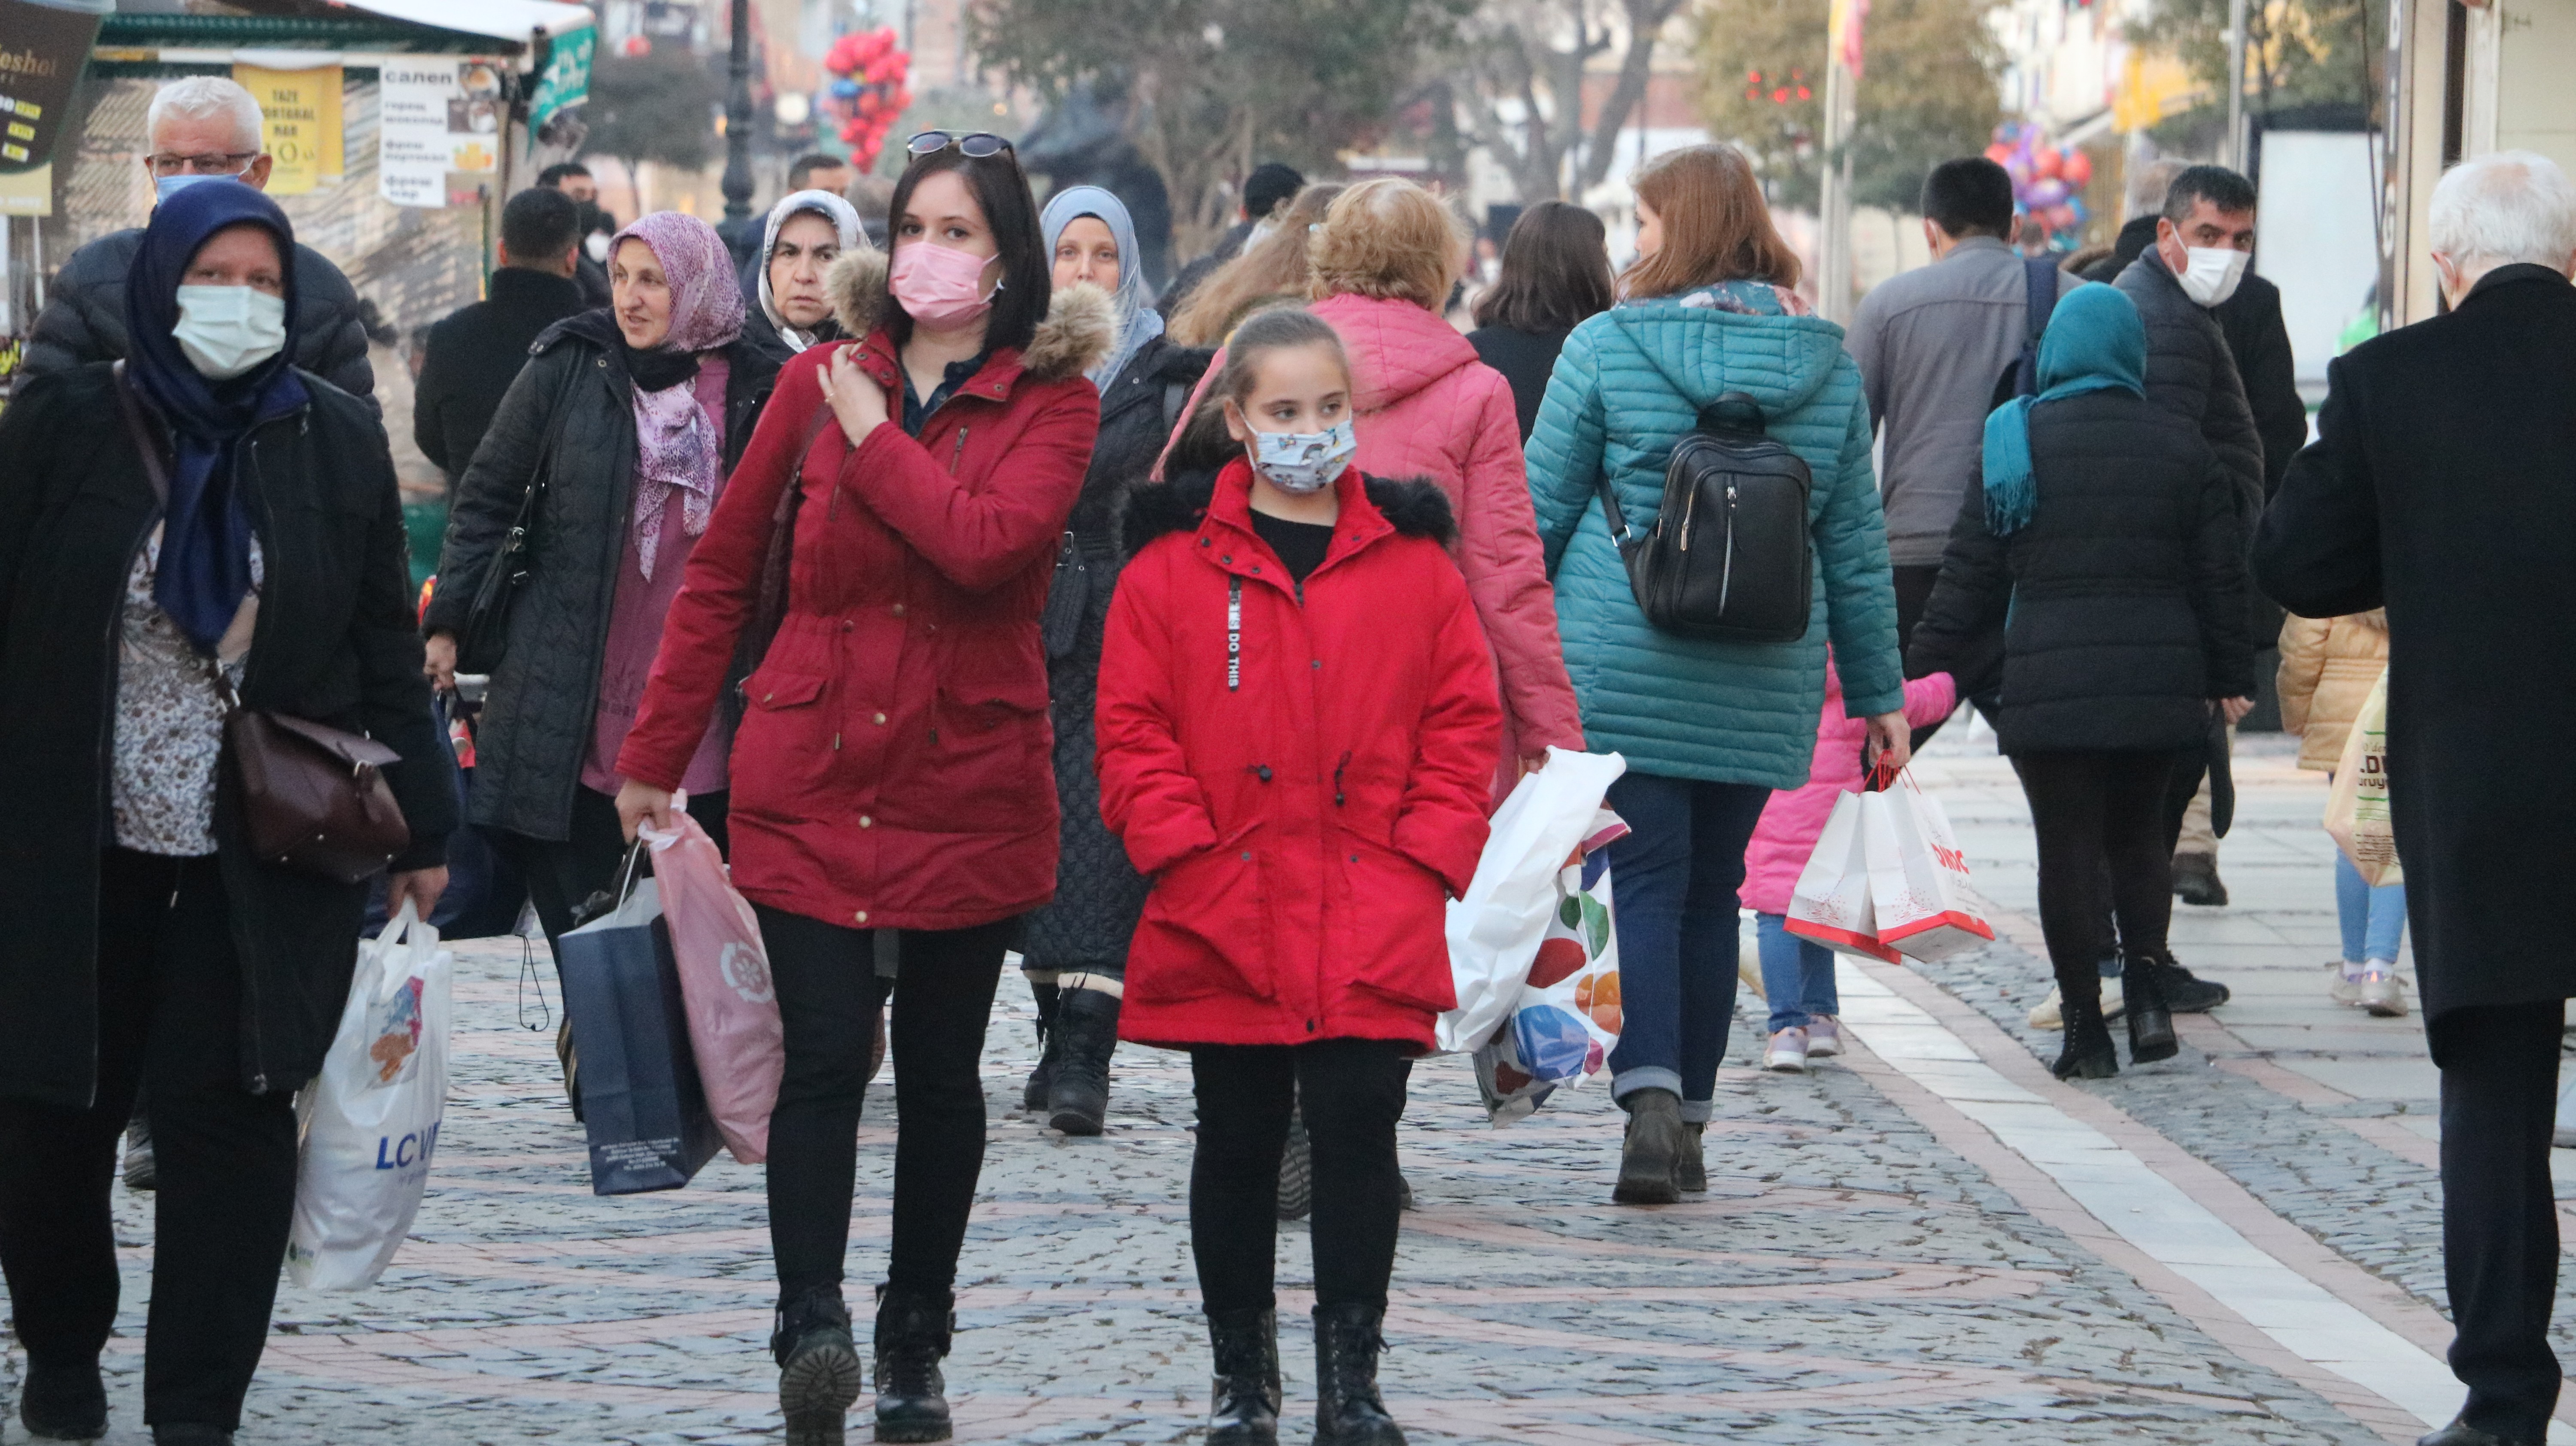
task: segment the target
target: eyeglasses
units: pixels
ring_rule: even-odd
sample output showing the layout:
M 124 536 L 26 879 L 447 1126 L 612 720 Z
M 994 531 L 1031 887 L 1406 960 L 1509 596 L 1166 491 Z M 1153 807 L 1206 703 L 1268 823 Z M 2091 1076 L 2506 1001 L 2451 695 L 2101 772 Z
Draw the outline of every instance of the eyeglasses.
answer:
M 982 159 L 1013 150 L 1012 143 L 1006 138 L 987 132 L 955 134 L 942 130 L 928 130 L 913 135 L 907 143 L 907 152 L 914 156 L 931 155 L 953 146 L 968 158 Z
M 242 174 L 260 153 L 255 151 L 244 153 L 205 153 L 190 155 L 159 153 L 146 158 L 155 175 L 166 176 L 186 173 L 232 176 Z

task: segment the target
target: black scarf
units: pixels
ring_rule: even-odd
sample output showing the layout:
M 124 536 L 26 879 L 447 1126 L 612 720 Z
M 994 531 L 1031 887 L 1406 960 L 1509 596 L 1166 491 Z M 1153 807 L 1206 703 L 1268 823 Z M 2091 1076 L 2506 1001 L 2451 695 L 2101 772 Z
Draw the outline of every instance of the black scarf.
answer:
M 661 347 L 639 350 L 625 344 L 621 337 L 620 348 L 626 369 L 634 386 L 643 391 L 657 392 L 690 380 L 700 369 L 696 353 L 674 351 Z

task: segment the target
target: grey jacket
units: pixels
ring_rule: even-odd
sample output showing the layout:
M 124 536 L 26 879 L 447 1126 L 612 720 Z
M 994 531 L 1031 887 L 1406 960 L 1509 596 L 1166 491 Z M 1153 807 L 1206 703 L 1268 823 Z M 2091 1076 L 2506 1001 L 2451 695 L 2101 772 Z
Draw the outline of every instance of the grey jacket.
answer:
M 1974 237 L 1961 241 L 1941 262 L 1890 278 L 1863 298 L 1847 337 L 1847 347 L 1861 370 L 1870 412 L 1885 442 L 1881 487 L 1891 563 L 1897 566 L 1938 566 L 1968 485 L 1979 476 L 1983 426 L 1999 377 L 2022 351 L 2027 312 L 2027 284 L 2020 254 L 1996 238 Z
M 62 265 L 29 337 L 23 367 L 32 375 L 63 371 L 88 363 L 123 359 L 127 352 L 124 314 L 125 278 L 145 232 L 139 227 L 105 235 L 74 250 Z M 343 273 L 321 254 L 298 242 L 295 248 L 295 282 L 298 292 L 298 330 L 292 358 L 296 365 L 319 375 L 377 411 L 367 337 L 358 315 L 359 299 Z

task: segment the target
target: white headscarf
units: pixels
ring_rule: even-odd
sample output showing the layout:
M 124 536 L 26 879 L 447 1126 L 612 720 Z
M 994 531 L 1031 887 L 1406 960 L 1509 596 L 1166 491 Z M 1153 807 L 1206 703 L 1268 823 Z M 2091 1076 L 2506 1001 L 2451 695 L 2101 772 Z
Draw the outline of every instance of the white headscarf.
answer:
M 765 316 L 792 351 L 801 352 L 818 340 L 814 333 L 792 327 L 775 305 L 769 266 L 781 230 L 786 221 L 797 214 L 810 212 L 822 215 L 835 227 L 840 248 L 846 252 L 865 244 L 858 214 L 842 197 L 829 191 L 810 189 L 792 193 L 778 202 L 768 214 L 762 247 L 759 254 L 758 301 Z
M 1119 250 L 1119 282 L 1112 296 L 1117 318 L 1117 338 L 1108 356 L 1085 374 L 1104 393 L 1139 350 L 1164 331 L 1164 320 L 1151 304 L 1135 230 L 1128 210 L 1113 193 L 1095 186 L 1074 186 L 1052 196 L 1042 212 L 1041 225 L 1050 263 L 1063 230 L 1074 220 L 1087 215 L 1101 220 L 1110 230 Z

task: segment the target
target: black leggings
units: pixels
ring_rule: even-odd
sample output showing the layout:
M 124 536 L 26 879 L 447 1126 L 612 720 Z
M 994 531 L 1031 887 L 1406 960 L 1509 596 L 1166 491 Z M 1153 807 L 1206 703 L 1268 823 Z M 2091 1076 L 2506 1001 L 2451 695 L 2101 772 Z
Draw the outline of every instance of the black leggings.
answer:
M 2099 962 L 2110 952 L 2109 921 L 2116 917 L 2117 941 L 2128 956 L 2163 954 L 2171 913 L 2167 786 L 2181 756 L 2165 751 L 2100 750 L 2014 754 L 2011 759 L 2028 799 L 2037 840 L 2041 924 L 2052 968 L 2064 998 L 2099 999 Z
M 782 1299 L 842 1283 L 855 1185 L 855 1140 L 884 985 L 875 972 L 875 932 L 830 924 L 754 904 L 779 999 L 784 1030 L 785 1070 L 770 1126 L 766 1180 L 773 1248 Z M 892 1001 L 890 1041 L 897 1082 L 898 1120 L 889 1283 L 936 1293 L 952 1287 L 987 1140 L 980 1060 L 996 985 L 1017 921 L 1007 920 L 958 931 L 903 931 Z
M 1301 1109 L 1314 1160 L 1312 1251 L 1318 1303 L 1385 1306 L 1400 1221 L 1402 1183 L 1396 1151 L 1396 1125 L 1404 1109 L 1409 1063 L 1399 1042 L 1331 1038 L 1299 1046 L 1197 1046 L 1191 1052 L 1199 1124 L 1189 1192 L 1192 1244 L 1206 1312 L 1274 1308 L 1278 1175 L 1293 1106 Z

